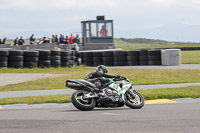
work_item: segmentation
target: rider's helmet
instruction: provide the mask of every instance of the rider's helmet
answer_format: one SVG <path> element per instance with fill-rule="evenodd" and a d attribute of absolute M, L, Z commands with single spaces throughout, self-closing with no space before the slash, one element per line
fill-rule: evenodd
<path fill-rule="evenodd" d="M 107 68 L 103 65 L 98 65 L 96 68 L 96 72 L 108 73 L 108 72 Z"/>

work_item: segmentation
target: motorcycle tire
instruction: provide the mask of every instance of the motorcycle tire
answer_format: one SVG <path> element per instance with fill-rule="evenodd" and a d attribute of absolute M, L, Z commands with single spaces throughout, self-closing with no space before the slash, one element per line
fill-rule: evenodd
<path fill-rule="evenodd" d="M 91 99 L 90 104 L 85 104 L 78 100 L 81 100 L 76 98 L 78 97 L 77 96 L 83 95 L 84 91 L 78 91 L 74 92 L 71 98 L 72 102 L 73 105 L 78 109 L 82 111 L 88 111 L 93 110 L 96 105 L 96 100 L 93 98 Z"/>
<path fill-rule="evenodd" d="M 128 93 L 125 94 L 125 102 L 126 106 L 127 106 L 133 109 L 139 109 L 143 107 L 144 105 L 144 99 L 142 95 L 135 91 L 134 93 L 137 97 L 138 95 L 138 97 L 140 100 L 140 104 L 133 104 L 127 97 L 127 95 Z"/>

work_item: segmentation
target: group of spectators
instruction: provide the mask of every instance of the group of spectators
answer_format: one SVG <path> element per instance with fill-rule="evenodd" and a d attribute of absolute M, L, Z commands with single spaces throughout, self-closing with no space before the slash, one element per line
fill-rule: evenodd
<path fill-rule="evenodd" d="M 57 35 L 52 35 L 52 36 L 51 40 L 49 37 L 44 37 L 37 42 L 35 42 L 34 34 L 32 34 L 32 36 L 30 38 L 30 44 L 38 44 L 51 43 L 55 43 L 59 45 L 60 44 L 73 44 L 75 43 L 80 44 L 80 41 L 79 34 L 76 34 L 76 37 L 71 34 L 71 35 L 70 37 L 66 36 L 64 37 L 63 33 L 62 35 L 61 33 L 59 38 Z"/>
<path fill-rule="evenodd" d="M 6 44 L 7 38 L 8 37 L 4 37 L 2 41 L 0 37 L 0 44 Z"/>
<path fill-rule="evenodd" d="M 80 44 L 80 41 L 79 34 L 76 34 L 76 37 L 71 34 L 71 36 L 70 37 L 66 36 L 64 37 L 63 33 L 62 35 L 61 33 L 59 37 L 56 35 L 52 35 L 52 38 L 47 37 L 47 36 L 37 41 L 36 42 L 36 38 L 34 38 L 34 34 L 33 33 L 29 39 L 30 39 L 30 44 L 37 44 L 35 45 L 39 44 L 50 43 L 55 43 L 59 45 L 60 44 L 73 44 L 75 43 Z M 17 45 L 24 45 L 25 43 L 25 41 L 22 36 L 20 38 L 16 37 L 14 40 L 14 46 Z M 2 41 L 0 37 L 0 44 L 6 44 L 7 38 L 8 37 L 3 38 L 3 40 Z"/>

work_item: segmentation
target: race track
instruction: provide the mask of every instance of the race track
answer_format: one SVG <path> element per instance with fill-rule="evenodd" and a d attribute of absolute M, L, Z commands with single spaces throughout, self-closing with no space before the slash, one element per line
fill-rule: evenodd
<path fill-rule="evenodd" d="M 200 129 L 200 102 L 195 103 L 186 103 L 164 104 L 149 104 L 144 106 L 144 108 L 136 110 L 133 110 L 126 107 L 121 108 L 105 109 L 96 109 L 92 111 L 83 112 L 78 110 L 72 106 L 62 107 L 63 106 L 55 107 L 49 106 L 33 108 L 23 109 L 4 109 L 0 110 L 0 133 L 103 133 L 101 132 L 108 133 L 199 133 Z"/>

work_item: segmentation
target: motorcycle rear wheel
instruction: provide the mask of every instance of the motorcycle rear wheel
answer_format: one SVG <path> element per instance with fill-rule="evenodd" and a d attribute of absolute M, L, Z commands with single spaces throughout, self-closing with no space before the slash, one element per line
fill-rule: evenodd
<path fill-rule="evenodd" d="M 94 109 L 94 108 L 96 105 L 96 100 L 94 98 L 88 99 L 83 99 L 83 98 L 85 91 L 77 91 L 73 93 L 72 98 L 71 96 L 72 103 L 76 108 L 82 111 L 88 111 Z"/>
<path fill-rule="evenodd" d="M 125 104 L 129 107 L 133 109 L 139 109 L 143 107 L 144 105 L 144 99 L 142 95 L 135 91 L 134 92 L 134 98 L 130 97 L 130 95 L 128 91 L 125 95 Z"/>

